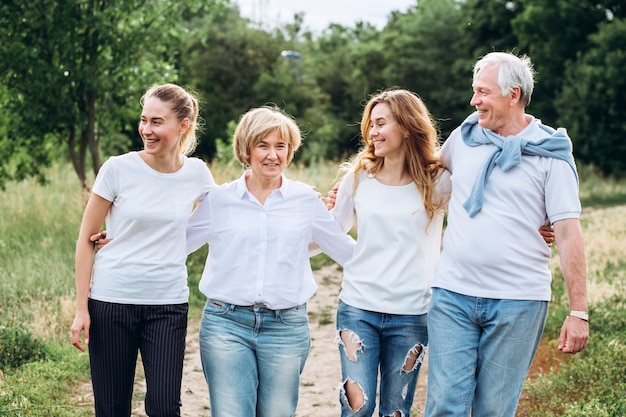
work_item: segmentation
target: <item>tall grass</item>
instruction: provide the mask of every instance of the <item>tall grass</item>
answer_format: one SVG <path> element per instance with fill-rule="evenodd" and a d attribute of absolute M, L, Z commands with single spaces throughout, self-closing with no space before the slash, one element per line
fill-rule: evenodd
<path fill-rule="evenodd" d="M 69 328 L 74 315 L 74 247 L 86 198 L 71 168 L 65 165 L 55 167 L 48 172 L 49 183 L 43 186 L 34 181 L 7 184 L 6 190 L 0 192 L 0 348 L 4 329 L 23 328 L 47 346 L 45 358 L 0 372 L 0 416 L 76 416 L 89 414 L 70 393 L 74 388 L 73 381 L 89 379 L 87 357 L 69 346 Z M 626 203 L 626 182 L 599 177 L 592 168 L 582 167 L 581 171 L 581 196 L 585 207 L 582 218 L 585 239 L 589 281 L 589 297 L 592 302 L 592 337 L 589 349 L 563 365 L 558 373 L 540 378 L 527 388 L 530 405 L 524 407 L 528 415 L 559 415 L 567 411 L 571 416 L 596 415 L 618 416 L 624 408 L 624 399 L 620 400 L 608 390 L 582 393 L 580 385 L 609 369 L 624 373 L 625 315 L 615 313 L 624 309 L 624 300 L 611 298 L 624 293 L 626 282 L 626 262 L 623 251 L 626 241 L 626 207 L 615 205 Z M 328 162 L 312 167 L 294 165 L 288 168 L 286 176 L 315 186 L 323 195 L 335 184 L 338 163 Z M 558 263 L 558 249 L 551 266 L 555 274 L 553 288 L 554 300 L 551 304 L 545 339 L 554 340 L 567 310 L 567 300 Z M 192 315 L 198 315 L 204 299 L 196 289 L 206 256 L 206 247 L 189 257 Z M 211 169 L 218 183 L 234 180 L 242 174 L 242 168 L 234 164 L 212 164 Z M 608 378 L 612 392 L 624 394 L 625 390 L 623 377 L 621 381 Z M 557 408 L 536 408 L 542 404 L 561 405 Z M 541 394 L 550 393 L 551 401 L 547 402 Z M 568 386 L 565 378 L 578 378 Z M 575 386 L 580 398 L 570 392 Z M 327 262 L 322 256 L 314 262 Z"/>
<path fill-rule="evenodd" d="M 50 172 L 50 184 L 42 186 L 33 181 L 8 184 L 0 199 L 0 309 L 0 320 L 24 323 L 36 334 L 49 340 L 67 339 L 70 318 L 73 314 L 74 265 L 73 252 L 85 198 L 72 170 L 66 167 Z"/>

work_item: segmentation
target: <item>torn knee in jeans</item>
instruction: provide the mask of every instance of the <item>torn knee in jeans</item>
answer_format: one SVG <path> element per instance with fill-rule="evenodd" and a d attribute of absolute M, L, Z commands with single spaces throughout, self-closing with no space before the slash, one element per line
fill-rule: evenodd
<path fill-rule="evenodd" d="M 339 330 L 338 334 L 336 339 L 338 344 L 343 345 L 344 351 L 349 359 L 354 362 L 357 362 L 357 352 L 362 352 L 363 344 L 359 337 L 353 332 L 349 330 Z"/>
<path fill-rule="evenodd" d="M 425 351 L 425 347 L 421 344 L 417 344 L 409 351 L 406 357 L 404 365 L 402 369 L 405 372 L 411 372 L 415 370 L 419 364 L 423 362 Z"/>
<path fill-rule="evenodd" d="M 357 382 L 347 378 L 343 385 L 343 390 L 344 400 L 349 407 L 353 412 L 358 412 L 365 404 L 367 397 L 361 385 Z"/>

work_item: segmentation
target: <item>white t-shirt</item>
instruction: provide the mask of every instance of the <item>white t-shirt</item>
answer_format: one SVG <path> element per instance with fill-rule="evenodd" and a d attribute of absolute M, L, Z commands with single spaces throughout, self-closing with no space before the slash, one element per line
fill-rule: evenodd
<path fill-rule="evenodd" d="M 201 292 L 209 298 L 241 306 L 263 304 L 271 309 L 286 309 L 301 305 L 308 301 L 317 289 L 309 259 L 309 242 L 313 241 L 326 253 L 338 263 L 343 264 L 353 255 L 355 241 L 342 231 L 321 200 L 310 186 L 282 177 L 282 185 L 268 196 L 263 205 L 246 189 L 245 172 L 239 180 L 214 188 L 198 206 L 189 220 L 187 245 L 190 253 L 205 244 L 209 243 L 209 253 L 199 286 Z"/>
<path fill-rule="evenodd" d="M 418 315 L 427 313 L 431 292 L 430 288 L 436 262 L 439 256 L 444 212 L 437 213 L 430 223 L 424 209 L 423 199 L 414 182 L 403 186 L 389 186 L 381 183 L 360 171 L 358 175 L 358 185 L 354 193 L 354 175 L 350 172 L 343 178 L 332 213 L 345 231 L 350 230 L 357 218 L 358 236 L 354 257 L 344 265 L 344 274 L 340 299 L 350 306 L 365 310 L 391 314 Z M 437 193 L 446 199 L 450 192 L 449 174 L 445 171 L 436 185 Z"/>
<path fill-rule="evenodd" d="M 452 192 L 442 254 L 437 265 L 434 286 L 470 296 L 498 299 L 540 300 L 549 301 L 551 276 L 549 268 L 550 250 L 537 230 L 540 226 L 569 218 L 579 218 L 581 209 L 576 176 L 566 161 L 547 157 L 523 155 L 521 164 L 505 172 L 495 166 L 485 186 L 483 208 L 471 219 L 463 206 L 471 192 L 474 183 L 489 156 L 495 150 L 492 144 L 469 147 L 463 141 L 458 127 L 442 147 L 442 160 L 451 174 Z M 538 125 L 536 119 L 532 118 L 530 124 L 518 135 L 535 141 L 547 135 Z"/>
<path fill-rule="evenodd" d="M 156 305 L 184 303 L 188 301 L 186 258 L 186 227 L 195 202 L 205 197 L 210 187 L 215 185 L 212 175 L 204 162 L 196 158 L 185 158 L 182 168 L 174 173 L 161 173 L 152 169 L 135 151 L 126 154 L 109 158 L 102 166 L 93 187 L 94 193 L 113 203 L 106 219 L 107 238 L 114 239 L 96 254 L 93 270 L 90 297 L 102 301 L 125 304 Z"/>

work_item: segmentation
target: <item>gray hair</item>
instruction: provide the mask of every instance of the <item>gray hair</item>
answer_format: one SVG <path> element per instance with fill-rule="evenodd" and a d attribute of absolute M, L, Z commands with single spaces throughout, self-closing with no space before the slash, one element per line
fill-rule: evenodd
<path fill-rule="evenodd" d="M 479 59 L 474 66 L 473 74 L 474 78 L 482 68 L 493 65 L 500 65 L 498 73 L 498 78 L 497 82 L 501 89 L 503 97 L 510 93 L 514 87 L 519 87 L 521 91 L 520 102 L 524 108 L 530 103 L 534 87 L 534 77 L 535 73 L 532 62 L 528 56 L 524 55 L 518 57 L 512 53 L 498 52 L 492 52 Z"/>

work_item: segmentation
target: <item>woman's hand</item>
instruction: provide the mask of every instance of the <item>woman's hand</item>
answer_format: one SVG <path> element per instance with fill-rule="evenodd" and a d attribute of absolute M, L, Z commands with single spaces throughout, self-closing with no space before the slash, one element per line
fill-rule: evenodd
<path fill-rule="evenodd" d="M 106 238 L 107 234 L 106 230 L 104 230 L 96 234 L 90 236 L 90 241 L 92 241 L 96 250 L 100 250 L 101 249 L 113 239 L 108 239 Z"/>
<path fill-rule="evenodd" d="M 75 318 L 71 327 L 71 339 L 72 345 L 78 349 L 82 352 L 86 351 L 85 350 L 85 346 L 81 343 L 80 336 L 82 331 L 84 334 L 84 341 L 85 345 L 89 345 L 90 316 L 87 310 L 77 312 Z"/>
<path fill-rule="evenodd" d="M 332 189 L 328 191 L 327 197 L 322 200 L 326 202 L 327 209 L 330 210 L 335 206 L 337 193 L 339 189 L 340 182 L 337 182 Z"/>

